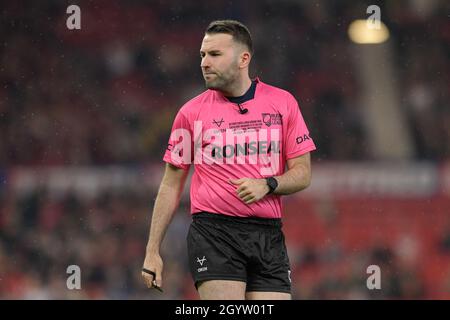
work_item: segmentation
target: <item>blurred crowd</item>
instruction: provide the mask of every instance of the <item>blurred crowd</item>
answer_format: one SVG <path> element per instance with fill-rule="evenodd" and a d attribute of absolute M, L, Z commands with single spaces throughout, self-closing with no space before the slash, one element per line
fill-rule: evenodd
<path fill-rule="evenodd" d="M 183 103 L 204 90 L 198 51 L 207 24 L 214 19 L 233 17 L 247 24 L 254 38 L 255 54 L 250 73 L 265 82 L 290 90 L 296 97 L 318 148 L 313 157 L 314 161 L 371 160 L 366 131 L 359 104 L 358 88 L 347 32 L 349 21 L 366 16 L 366 6 L 348 1 L 330 2 L 260 1 L 256 2 L 204 1 L 87 1 L 79 1 L 82 14 L 82 30 L 66 29 L 66 4 L 59 1 L 32 2 L 12 1 L 1 3 L 0 40 L 0 298 L 19 299 L 85 298 L 90 299 L 161 299 L 197 298 L 186 262 L 185 237 L 189 221 L 189 203 L 184 200 L 170 228 L 163 250 L 165 258 L 165 294 L 150 292 L 143 286 L 140 276 L 155 190 L 106 192 L 89 199 L 70 193 L 56 197 L 43 188 L 23 194 L 10 189 L 1 172 L 17 166 L 84 166 L 160 164 L 174 116 Z M 448 161 L 450 154 L 449 62 L 450 50 L 450 24 L 442 3 L 425 15 L 418 14 L 401 0 L 382 7 L 382 18 L 392 33 L 402 108 L 412 134 L 416 160 Z M 372 260 L 387 265 L 390 289 L 372 296 L 360 288 L 362 274 L 349 272 L 344 278 L 338 269 L 317 277 L 315 266 L 330 266 L 339 254 L 332 246 L 320 250 L 293 243 L 293 266 L 299 270 L 293 298 L 429 298 L 423 279 L 413 272 L 398 272 L 394 247 L 373 247 L 340 257 L 352 265 Z M 66 290 L 67 265 L 79 265 L 82 271 L 82 291 Z M 442 234 L 442 251 L 448 252 L 450 232 Z"/>
<path fill-rule="evenodd" d="M 198 299 L 188 267 L 185 240 L 189 226 L 188 203 L 184 198 L 169 228 L 162 247 L 164 262 L 164 294 L 146 288 L 140 276 L 151 215 L 149 213 L 155 191 L 106 190 L 88 199 L 71 192 L 56 196 L 42 188 L 20 195 L 14 194 L 3 194 L 0 199 L 0 299 Z M 297 199 L 286 202 L 284 229 L 291 263 L 294 299 L 411 299 L 450 298 L 450 199 L 440 198 L 439 208 L 427 208 L 422 200 L 403 205 L 401 198 L 380 206 L 380 199 L 363 202 L 357 198 L 346 202 L 355 209 L 344 208 L 342 199 L 329 201 L 325 204 L 318 199 Z M 366 270 L 369 265 L 377 265 L 381 271 L 381 290 L 368 290 L 367 283 L 370 274 Z M 81 290 L 69 290 L 67 284 L 70 274 L 66 270 L 72 264 L 81 268 Z"/>
<path fill-rule="evenodd" d="M 219 1 L 209 4 L 198 2 L 188 4 L 183 1 L 162 2 L 116 1 L 81 1 L 82 30 L 67 30 L 65 8 L 60 2 L 30 3 L 25 11 L 21 2 L 5 2 L 1 19 L 0 74 L 0 166 L 21 165 L 82 165 L 127 164 L 161 159 L 175 113 L 188 100 L 204 90 L 198 52 L 205 27 L 212 19 L 229 16 L 241 19 L 247 23 L 254 36 L 255 52 L 251 75 L 291 91 L 297 98 L 318 147 L 315 158 L 325 160 L 357 160 L 369 158 L 367 138 L 359 104 L 358 89 L 347 32 L 348 23 L 353 19 L 364 17 L 365 7 L 346 2 L 325 5 L 317 2 L 306 3 L 262 1 L 256 5 Z M 448 20 L 439 7 L 424 19 L 405 6 L 391 3 L 382 9 L 395 45 L 402 102 L 413 135 L 418 159 L 444 160 L 449 155 L 448 60 L 449 53 Z"/>
<path fill-rule="evenodd" d="M 162 296 L 153 295 L 143 284 L 140 272 L 142 265 L 150 219 L 150 209 L 151 199 L 148 192 L 131 193 L 127 190 L 113 191 L 106 191 L 89 200 L 70 192 L 60 197 L 51 196 L 45 189 L 40 188 L 17 198 L 13 196 L 2 196 L 0 207 L 0 299 L 130 299 L 157 298 Z M 187 258 L 182 259 L 185 251 L 184 242 L 176 238 L 180 234 L 186 234 L 187 220 L 186 209 L 182 203 L 180 210 L 184 214 L 178 214 L 170 228 L 166 244 L 171 248 L 164 248 L 165 264 L 165 299 L 184 297 L 183 279 L 189 276 L 185 269 Z M 67 268 L 73 264 L 81 268 L 81 290 L 68 290 L 67 280 L 72 273 L 67 273 Z"/>
<path fill-rule="evenodd" d="M 392 10 L 388 12 L 390 22 L 389 26 L 394 34 L 396 53 L 395 65 L 399 74 L 401 103 L 404 113 L 408 120 L 409 128 L 414 140 L 417 159 L 424 160 L 439 161 L 448 160 L 450 156 L 450 108 L 449 104 L 450 98 L 450 63 L 448 58 L 450 54 L 450 23 L 444 7 L 437 7 L 432 11 L 415 12 L 404 7 L 400 1 L 392 4 Z"/>

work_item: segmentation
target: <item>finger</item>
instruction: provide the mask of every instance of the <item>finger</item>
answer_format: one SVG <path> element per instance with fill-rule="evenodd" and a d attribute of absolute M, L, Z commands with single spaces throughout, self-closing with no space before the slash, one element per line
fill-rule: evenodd
<path fill-rule="evenodd" d="M 239 198 L 243 199 L 245 197 L 251 194 L 251 191 L 249 190 L 245 190 L 238 193 Z"/>
<path fill-rule="evenodd" d="M 158 273 L 161 274 L 161 271 L 157 272 L 156 268 L 152 268 L 146 269 L 148 268 L 143 268 L 142 270 L 142 274 L 144 278 L 145 284 L 146 282 L 147 287 L 152 288 L 156 286 L 157 286 L 156 278 Z"/>
<path fill-rule="evenodd" d="M 146 273 L 142 272 L 142 276 L 144 280 L 145 285 L 149 288 L 152 288 L 152 284 L 153 278 L 152 276 Z"/>
<path fill-rule="evenodd" d="M 249 201 L 254 199 L 254 196 L 250 194 L 251 195 L 248 195 L 241 199 L 245 202 L 246 203 Z"/>
<path fill-rule="evenodd" d="M 142 274 L 144 274 L 152 277 L 152 279 L 154 279 L 156 274 L 154 270 L 156 269 L 152 268 L 148 269 L 143 267 L 142 270 Z"/>
<path fill-rule="evenodd" d="M 246 204 L 250 204 L 256 202 L 256 198 L 252 198 L 251 200 L 245 202 Z"/>
<path fill-rule="evenodd" d="M 247 185 L 243 184 L 241 184 L 236 190 L 237 193 L 239 193 L 243 191 L 247 190 Z"/>
<path fill-rule="evenodd" d="M 240 178 L 242 179 L 229 179 L 229 181 L 233 184 L 238 185 L 242 183 L 243 181 L 244 183 L 244 178 Z"/>
<path fill-rule="evenodd" d="M 151 289 L 151 288 L 155 288 L 161 291 L 162 281 L 162 279 L 160 279 L 159 284 L 156 279 L 154 279 L 152 275 L 143 272 L 142 275 L 144 279 L 144 281 L 147 287 Z"/>
<path fill-rule="evenodd" d="M 162 285 L 162 272 L 156 272 L 156 278 L 153 282 L 153 285 L 156 286 L 160 287 L 161 289 Z"/>

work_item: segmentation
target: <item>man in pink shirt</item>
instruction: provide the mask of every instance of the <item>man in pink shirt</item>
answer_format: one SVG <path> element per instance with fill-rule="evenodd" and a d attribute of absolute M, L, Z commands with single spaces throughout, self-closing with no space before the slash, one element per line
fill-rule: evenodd
<path fill-rule="evenodd" d="M 159 251 L 166 230 L 177 208 L 190 166 L 194 165 L 190 194 L 193 221 L 188 232 L 188 255 L 191 272 L 201 299 L 291 299 L 291 285 L 289 261 L 281 228 L 281 196 L 295 193 L 308 187 L 311 179 L 310 154 L 315 148 L 295 98 L 288 92 L 249 77 L 249 64 L 253 53 L 251 36 L 247 28 L 239 22 L 231 20 L 213 21 L 207 28 L 200 50 L 202 71 L 208 90 L 187 102 L 179 111 L 174 121 L 167 149 L 164 156 L 166 167 L 154 207 L 149 239 L 142 274 L 147 287 L 161 289 L 163 264 Z"/>

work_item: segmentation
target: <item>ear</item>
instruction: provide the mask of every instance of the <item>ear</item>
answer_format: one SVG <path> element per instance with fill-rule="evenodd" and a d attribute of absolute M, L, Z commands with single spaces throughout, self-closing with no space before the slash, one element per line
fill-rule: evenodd
<path fill-rule="evenodd" d="M 239 68 L 242 69 L 248 67 L 251 60 L 251 55 L 248 51 L 244 51 L 240 54 L 239 59 Z"/>

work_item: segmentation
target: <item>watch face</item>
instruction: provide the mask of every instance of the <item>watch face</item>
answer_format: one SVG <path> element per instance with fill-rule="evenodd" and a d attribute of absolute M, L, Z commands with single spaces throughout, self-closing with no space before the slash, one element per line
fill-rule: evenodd
<path fill-rule="evenodd" d="M 278 185 L 277 180 L 275 178 L 271 177 L 269 178 L 267 178 L 267 183 L 268 185 L 271 190 L 271 192 L 275 190 Z"/>
<path fill-rule="evenodd" d="M 275 179 L 272 178 L 271 180 L 271 184 L 274 190 L 277 186 L 277 181 L 276 183 Z"/>

